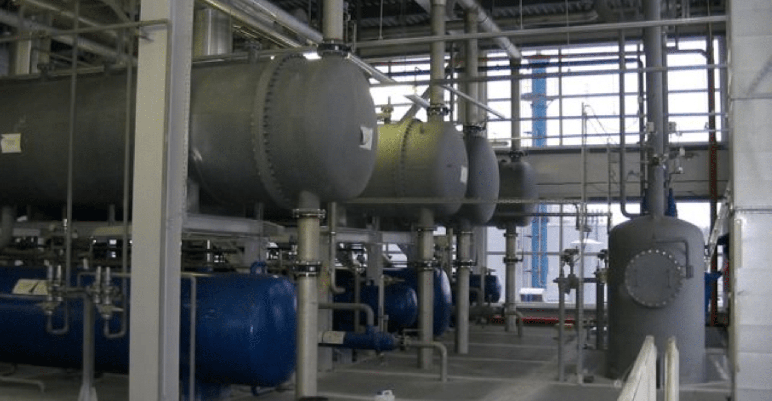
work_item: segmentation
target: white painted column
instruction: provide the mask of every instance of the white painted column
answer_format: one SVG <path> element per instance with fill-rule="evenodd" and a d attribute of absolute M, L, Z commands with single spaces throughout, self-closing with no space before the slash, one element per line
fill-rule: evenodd
<path fill-rule="evenodd" d="M 772 382 L 769 377 L 772 370 L 772 342 L 769 335 L 772 330 L 772 269 L 772 249 L 769 245 L 772 241 L 772 138 L 772 49 L 769 45 L 772 41 L 772 3 L 768 0 L 731 0 L 729 6 L 730 86 L 731 152 L 734 216 L 731 235 L 733 273 L 732 282 L 732 314 L 730 333 L 730 356 L 733 361 L 733 399 L 740 401 L 772 399 Z"/>
<path fill-rule="evenodd" d="M 141 0 L 141 20 L 168 19 L 170 24 L 143 28 L 144 37 L 139 39 L 134 176 L 132 212 L 132 280 L 129 389 L 129 401 L 179 401 L 180 277 L 181 229 L 185 212 L 187 167 L 193 8 L 193 2 L 188 0 Z"/>

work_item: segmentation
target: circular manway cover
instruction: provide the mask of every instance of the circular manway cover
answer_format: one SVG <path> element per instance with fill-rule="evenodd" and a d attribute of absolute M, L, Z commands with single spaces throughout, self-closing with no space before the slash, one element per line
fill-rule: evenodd
<path fill-rule="evenodd" d="M 635 301 L 644 306 L 652 308 L 659 308 L 667 306 L 678 294 L 685 278 L 685 269 L 675 259 L 671 253 L 658 249 L 649 249 L 634 256 L 627 264 L 625 272 L 625 287 Z"/>

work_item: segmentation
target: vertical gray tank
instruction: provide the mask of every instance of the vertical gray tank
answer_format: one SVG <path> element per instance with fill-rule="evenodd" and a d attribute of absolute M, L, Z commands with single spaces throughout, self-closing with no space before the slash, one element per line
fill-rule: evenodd
<path fill-rule="evenodd" d="M 653 335 L 659 352 L 664 352 L 667 338 L 675 336 L 680 354 L 680 378 L 683 383 L 703 382 L 705 373 L 704 284 L 703 234 L 698 227 L 676 218 L 664 216 L 643 216 L 616 226 L 611 232 L 609 238 L 608 306 L 609 316 L 609 340 L 607 356 L 607 373 L 612 378 L 620 378 L 632 365 L 646 336 Z"/>
<path fill-rule="evenodd" d="M 190 151 L 189 172 L 207 193 L 223 203 L 249 205 L 259 202 L 270 202 L 285 208 L 293 208 L 299 192 L 304 190 L 317 194 L 322 201 L 340 201 L 353 198 L 363 190 L 375 165 L 376 145 L 376 118 L 367 80 L 357 67 L 340 57 L 332 56 L 310 61 L 300 56 L 282 56 L 252 64 L 219 64 L 194 67 L 191 80 Z M 4 139 L 0 162 L 0 203 L 46 205 L 60 205 L 66 198 L 70 79 L 0 83 L 0 132 Z M 74 202 L 78 205 L 120 203 L 122 199 L 126 82 L 126 75 L 97 74 L 78 78 L 74 166 Z"/>
<path fill-rule="evenodd" d="M 379 144 L 375 170 L 361 197 L 366 198 L 430 198 L 447 201 L 439 204 L 433 203 L 428 205 L 398 204 L 370 206 L 365 207 L 369 212 L 384 216 L 416 216 L 421 207 L 427 207 L 434 211 L 436 217 L 447 217 L 457 212 L 461 206 L 461 200 L 465 194 L 469 177 L 469 167 L 464 142 L 461 134 L 450 122 L 432 121 L 424 123 L 418 120 L 412 119 L 395 124 L 387 124 L 379 127 Z"/>
<path fill-rule="evenodd" d="M 462 205 L 458 213 L 454 216 L 454 220 L 465 220 L 474 225 L 484 225 L 492 218 L 499 194 L 500 183 L 498 160 L 492 147 L 486 138 L 478 135 L 467 135 L 464 141 L 466 145 L 466 151 L 469 164 L 469 174 L 465 198 L 473 200 L 491 201 L 483 203 L 466 203 Z"/>
<path fill-rule="evenodd" d="M 530 199 L 538 199 L 536 173 L 532 166 L 518 155 L 513 155 L 499 161 L 500 187 L 499 198 L 505 200 L 509 198 Z M 536 203 L 499 203 L 496 208 L 493 221 L 499 228 L 504 228 L 508 224 L 513 223 L 518 226 L 528 226 L 532 219 L 531 213 L 535 211 Z"/>

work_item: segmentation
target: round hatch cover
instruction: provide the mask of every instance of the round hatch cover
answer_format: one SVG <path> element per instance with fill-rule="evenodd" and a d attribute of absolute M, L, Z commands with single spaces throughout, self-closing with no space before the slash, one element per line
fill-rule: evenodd
<path fill-rule="evenodd" d="M 671 253 L 658 249 L 649 249 L 634 256 L 627 264 L 625 272 L 625 286 L 628 292 L 637 303 L 650 308 L 659 308 L 667 306 L 678 294 L 685 278 L 685 269 L 679 264 Z"/>

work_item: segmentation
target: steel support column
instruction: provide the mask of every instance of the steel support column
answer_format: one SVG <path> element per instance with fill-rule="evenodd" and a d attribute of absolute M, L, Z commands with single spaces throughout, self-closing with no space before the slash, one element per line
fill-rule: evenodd
<path fill-rule="evenodd" d="M 141 5 L 141 20 L 167 19 L 169 24 L 145 27 L 143 38 L 139 39 L 133 198 L 132 235 L 132 289 L 129 382 L 129 401 L 175 401 L 179 399 L 179 378 L 181 231 L 185 214 L 190 90 L 189 86 L 191 65 L 193 2 L 184 0 L 142 0 Z"/>

